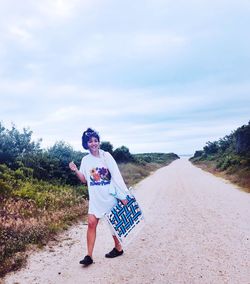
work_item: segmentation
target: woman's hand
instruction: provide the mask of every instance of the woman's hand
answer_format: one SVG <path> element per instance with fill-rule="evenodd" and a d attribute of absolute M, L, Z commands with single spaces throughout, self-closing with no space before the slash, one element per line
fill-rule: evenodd
<path fill-rule="evenodd" d="M 75 172 L 76 175 L 80 181 L 84 184 L 88 183 L 87 182 L 84 175 L 80 172 L 74 162 L 73 161 L 69 163 L 69 168 L 74 172 Z"/>
<path fill-rule="evenodd" d="M 74 172 L 78 171 L 78 169 L 74 162 L 73 161 L 69 163 L 69 168 Z"/>
<path fill-rule="evenodd" d="M 128 201 L 127 199 L 123 199 L 125 200 L 121 200 L 121 201 L 123 205 L 127 205 Z"/>

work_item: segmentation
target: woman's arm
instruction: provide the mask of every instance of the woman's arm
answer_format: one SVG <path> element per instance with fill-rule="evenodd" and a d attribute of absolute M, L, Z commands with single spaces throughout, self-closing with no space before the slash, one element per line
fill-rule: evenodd
<path fill-rule="evenodd" d="M 87 183 L 85 176 L 79 171 L 77 167 L 74 163 L 73 161 L 69 163 L 69 167 L 72 171 L 76 173 L 76 175 L 81 182 L 85 184 Z"/>

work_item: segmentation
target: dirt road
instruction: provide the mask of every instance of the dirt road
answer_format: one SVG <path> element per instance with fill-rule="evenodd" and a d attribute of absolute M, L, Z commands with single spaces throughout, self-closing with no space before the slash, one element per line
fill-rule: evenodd
<path fill-rule="evenodd" d="M 169 166 L 159 170 L 136 186 L 136 195 L 144 210 L 146 221 L 146 225 L 136 240 L 126 248 L 124 255 L 115 259 L 105 259 L 104 254 L 112 249 L 113 245 L 109 230 L 104 221 L 99 224 L 94 257 L 95 264 L 83 269 L 78 263 L 85 253 L 85 243 L 86 225 L 82 224 L 73 227 L 59 238 L 60 242 L 55 245 L 51 244 L 42 251 L 34 253 L 29 259 L 27 268 L 6 277 L 6 284 L 12 283 L 29 284 L 51 284 L 62 283 L 66 284 L 95 283 L 175 283 L 229 283 L 250 284 L 250 195 L 237 189 L 233 185 L 202 170 L 193 166 L 187 159 L 181 159 L 174 162 Z"/>

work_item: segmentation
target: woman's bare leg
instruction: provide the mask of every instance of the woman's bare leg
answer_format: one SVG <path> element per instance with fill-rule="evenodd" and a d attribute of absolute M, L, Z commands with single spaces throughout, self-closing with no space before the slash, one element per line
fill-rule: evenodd
<path fill-rule="evenodd" d="M 118 251 L 122 251 L 122 247 L 119 241 L 115 235 L 112 235 L 114 240 L 115 246 L 115 247 Z"/>
<path fill-rule="evenodd" d="M 87 238 L 87 247 L 88 255 L 92 258 L 93 251 L 96 238 L 96 230 L 99 219 L 94 215 L 93 214 L 89 214 L 88 217 L 88 221 Z"/>

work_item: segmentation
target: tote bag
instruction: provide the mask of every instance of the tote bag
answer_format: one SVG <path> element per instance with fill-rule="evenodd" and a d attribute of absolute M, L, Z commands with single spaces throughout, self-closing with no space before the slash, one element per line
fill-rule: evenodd
<path fill-rule="evenodd" d="M 132 240 L 139 232 L 143 228 L 145 221 L 143 213 L 134 195 L 130 194 L 126 198 L 129 202 L 125 205 L 119 200 L 117 200 L 117 204 L 108 212 L 104 216 L 107 221 L 111 227 L 113 232 L 121 243 L 125 245 L 129 244 Z"/>

